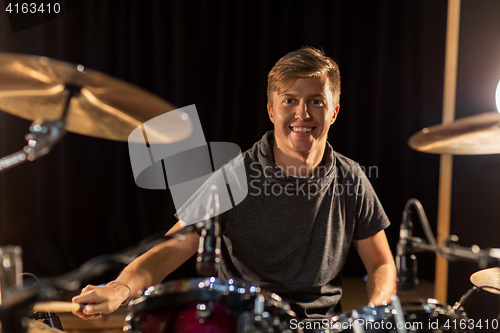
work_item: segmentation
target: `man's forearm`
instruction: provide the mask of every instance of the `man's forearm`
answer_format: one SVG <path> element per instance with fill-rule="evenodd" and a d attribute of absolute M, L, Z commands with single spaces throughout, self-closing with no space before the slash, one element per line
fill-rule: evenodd
<path fill-rule="evenodd" d="M 152 285 L 158 284 L 169 274 L 177 268 L 194 254 L 197 249 L 199 236 L 195 233 L 185 234 L 186 238 L 184 240 L 172 239 L 158 245 L 136 259 L 123 270 L 116 280 L 126 283 L 131 288 L 131 297 L 135 297 L 139 291 Z"/>
<path fill-rule="evenodd" d="M 396 280 L 397 276 L 396 270 L 394 264 L 390 263 L 386 263 L 379 266 L 368 275 L 367 286 L 367 291 L 369 299 L 369 304 L 381 305 L 384 301 L 389 302 L 392 295 L 396 294 L 397 290 Z"/>

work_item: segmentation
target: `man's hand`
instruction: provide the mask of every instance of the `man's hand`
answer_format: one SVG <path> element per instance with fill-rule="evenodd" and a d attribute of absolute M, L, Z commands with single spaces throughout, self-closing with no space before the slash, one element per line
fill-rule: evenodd
<path fill-rule="evenodd" d="M 85 304 L 83 311 L 78 311 L 72 312 L 77 316 L 83 319 L 94 319 L 98 318 L 103 314 L 108 314 L 118 309 L 120 305 L 130 297 L 135 297 L 139 291 L 152 285 L 159 284 L 168 275 L 198 251 L 199 235 L 195 232 L 185 233 L 182 239 L 178 238 L 174 238 L 157 245 L 136 259 L 126 267 L 114 282 L 102 287 L 89 285 L 82 289 L 81 294 L 73 298 L 71 302 Z M 175 226 L 171 228 L 167 235 L 174 233 L 182 229 L 183 222 L 179 221 Z M 126 284 L 120 281 L 126 281 Z"/>
<path fill-rule="evenodd" d="M 76 311 L 72 313 L 85 320 L 100 318 L 102 314 L 108 314 L 113 312 L 118 309 L 123 302 L 127 300 L 130 295 L 130 291 L 124 284 L 118 283 L 112 283 L 105 286 L 100 287 L 92 285 L 89 285 L 83 288 L 80 295 L 73 297 L 72 302 L 74 303 L 85 304 L 85 305 L 82 311 Z"/>

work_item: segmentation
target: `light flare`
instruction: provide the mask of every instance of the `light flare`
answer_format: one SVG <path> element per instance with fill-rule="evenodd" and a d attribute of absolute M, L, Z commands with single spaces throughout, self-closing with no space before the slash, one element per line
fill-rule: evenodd
<path fill-rule="evenodd" d="M 500 80 L 496 90 L 495 97 L 497 109 L 498 112 L 500 112 Z"/>

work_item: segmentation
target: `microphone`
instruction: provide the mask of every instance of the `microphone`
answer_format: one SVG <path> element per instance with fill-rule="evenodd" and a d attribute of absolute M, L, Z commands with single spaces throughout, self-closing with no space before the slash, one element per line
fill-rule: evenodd
<path fill-rule="evenodd" d="M 396 263 L 397 273 L 397 288 L 398 292 L 410 292 L 414 290 L 417 283 L 418 285 L 417 270 L 417 259 L 413 252 L 413 247 L 411 241 L 407 241 L 412 237 L 413 229 L 413 224 L 409 215 L 409 205 L 407 204 L 404 211 L 400 230 L 400 238 L 397 247 Z"/>
<path fill-rule="evenodd" d="M 211 189 L 212 193 L 209 199 L 207 209 L 207 213 L 205 221 L 205 225 L 201 232 L 196 261 L 196 270 L 199 275 L 204 276 L 213 276 L 217 275 L 218 267 L 220 260 L 220 244 L 221 240 L 220 233 L 220 226 L 218 221 L 219 203 L 219 198 L 216 192 L 216 187 L 214 184 Z"/>

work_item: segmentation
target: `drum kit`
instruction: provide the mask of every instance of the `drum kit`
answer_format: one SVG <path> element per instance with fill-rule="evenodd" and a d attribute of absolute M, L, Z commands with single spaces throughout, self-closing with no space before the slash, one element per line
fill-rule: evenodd
<path fill-rule="evenodd" d="M 173 281 L 150 287 L 129 303 L 124 332 L 215 332 L 219 333 L 350 332 L 356 333 L 381 332 L 407 333 L 418 332 L 472 332 L 470 328 L 457 325 L 461 320 L 468 320 L 464 308 L 478 289 L 500 294 L 500 267 L 481 269 L 469 278 L 474 286 L 454 306 L 444 305 L 432 299 L 422 302 L 400 302 L 396 295 L 386 305 L 367 307 L 320 321 L 298 320 L 288 303 L 275 294 L 255 286 L 232 280 L 226 281 L 211 276 Z M 173 105 L 139 88 L 98 72 L 83 67 L 42 57 L 12 54 L 0 54 L 0 110 L 33 121 L 26 139 L 29 143 L 20 151 L 0 159 L 0 172 L 26 161 L 32 161 L 48 153 L 67 131 L 112 140 L 127 141 L 130 132 L 152 118 L 168 112 L 172 113 L 172 131 L 159 132 L 157 139 L 163 142 L 173 142 L 184 139 L 190 128 L 189 118 L 185 114 L 177 113 Z M 2 257 L 0 276 L 0 321 L 4 332 L 43 331 L 26 324 L 26 318 L 45 319 L 32 313 L 53 313 L 79 310 L 82 305 L 55 301 L 55 289 L 77 290 L 86 278 L 97 277 L 109 268 L 109 262 L 128 263 L 137 256 L 160 242 L 173 238 L 182 238 L 185 232 L 198 231 L 202 236 L 198 259 L 203 265 L 202 271 L 212 273 L 218 261 L 218 245 L 220 238 L 216 219 L 207 219 L 168 236 L 164 236 L 142 245 L 118 254 L 92 259 L 77 270 L 30 288 L 20 287 L 7 278 L 12 262 Z M 478 248 L 438 247 L 420 203 L 412 198 L 405 207 L 396 257 L 399 291 L 411 289 L 416 278 L 412 260 L 416 251 L 432 251 L 450 259 L 466 260 L 476 262 L 483 268 L 489 265 L 498 266 L 500 261 L 500 249 L 482 250 Z M 412 136 L 408 143 L 411 148 L 423 152 L 443 154 L 489 154 L 500 153 L 500 113 L 494 112 L 463 118 L 451 123 L 426 128 Z M 426 233 L 428 243 L 412 235 L 411 207 L 416 210 Z M 45 327 L 63 328 L 49 323 Z"/>

